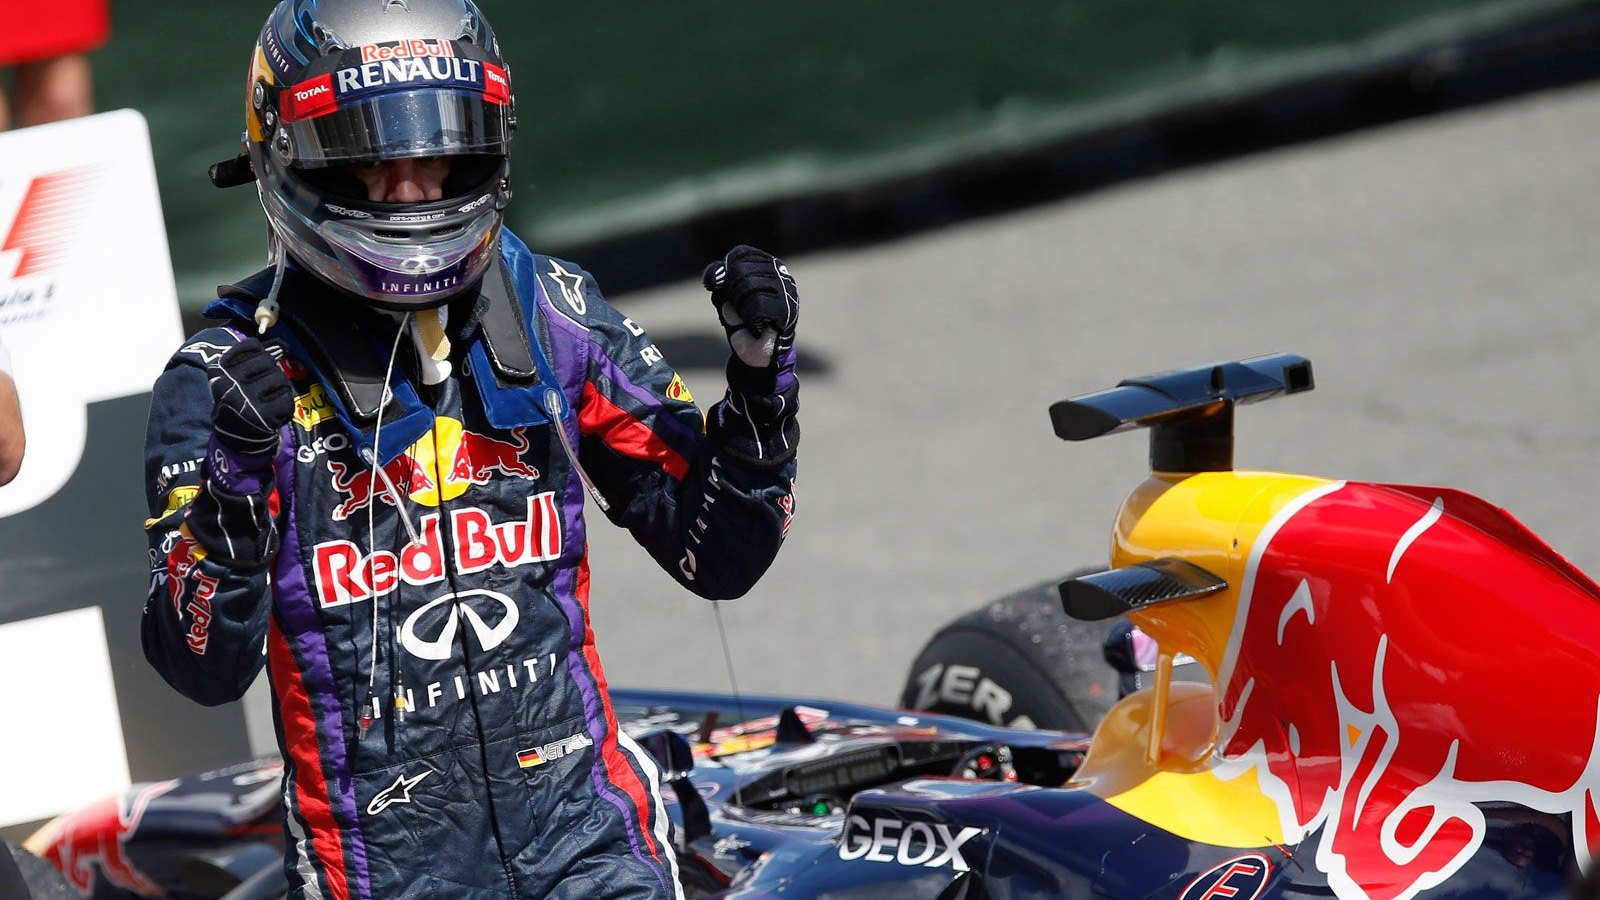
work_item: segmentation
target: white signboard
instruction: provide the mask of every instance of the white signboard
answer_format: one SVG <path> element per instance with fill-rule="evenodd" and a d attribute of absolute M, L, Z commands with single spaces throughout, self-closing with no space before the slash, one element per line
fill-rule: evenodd
<path fill-rule="evenodd" d="M 11 351 L 29 447 L 17 480 L 0 490 L 0 517 L 36 506 L 57 492 L 75 471 L 84 448 L 87 403 L 147 392 L 183 335 L 146 122 L 137 111 L 126 110 L 0 134 L 0 337 Z"/>
<path fill-rule="evenodd" d="M 25 511 L 53 497 L 76 471 L 85 451 L 88 403 L 146 393 L 183 335 L 146 123 L 137 111 L 121 111 L 0 134 L 0 336 L 10 351 L 28 441 L 19 477 L 0 489 L 0 518 Z M 10 773 L 0 804 L 0 826 L 46 818 L 116 792 L 129 783 L 129 770 L 101 612 L 93 607 L 0 625 L 0 681 L 31 686 L 0 697 L 0 719 L 10 738 L 0 742 L 0 772 Z"/>
<path fill-rule="evenodd" d="M 102 614 L 98 608 L 85 608 L 0 626 L 0 658 L 6 671 L 26 672 L 27 690 L 10 691 L 5 706 L 8 739 L 0 742 L 0 772 L 8 773 L 4 795 L 0 800 L 0 827 L 44 819 L 112 795 L 129 784 L 129 771 L 113 684 Z"/>

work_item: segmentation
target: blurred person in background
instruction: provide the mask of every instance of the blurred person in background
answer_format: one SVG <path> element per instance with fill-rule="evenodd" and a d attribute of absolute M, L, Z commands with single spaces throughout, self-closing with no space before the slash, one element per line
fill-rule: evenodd
<path fill-rule="evenodd" d="M 246 153 L 213 171 L 218 185 L 255 183 L 269 224 L 271 267 L 224 291 L 207 313 L 228 323 L 193 336 L 155 384 L 146 447 L 152 581 L 142 623 L 145 655 L 175 689 L 205 705 L 235 701 L 266 665 L 283 758 L 290 897 L 661 898 L 683 895 L 654 763 L 617 727 L 589 623 L 585 494 L 683 586 L 714 601 L 744 595 L 773 561 L 789 525 L 796 460 L 795 280 L 771 254 L 741 246 L 707 269 L 705 283 L 730 344 L 727 393 L 705 416 L 642 328 L 610 306 L 578 265 L 533 253 L 501 223 L 511 194 L 508 163 L 515 118 L 510 78 L 491 26 L 467 0 L 282 0 L 260 34 L 247 87 Z"/>
<path fill-rule="evenodd" d="M 109 37 L 110 23 L 106 0 L 55 0 L 49 3 L 6 2 L 0 5 L 0 68 L 10 68 L 11 102 L 0 92 L 0 132 L 13 124 L 24 127 L 89 115 L 93 110 L 92 71 L 86 54 L 104 44 Z"/>
<path fill-rule="evenodd" d="M 12 374 L 12 368 L 9 350 L 0 341 L 0 485 L 8 484 L 15 478 L 20 469 L 25 451 L 25 437 L 18 393 Z"/>

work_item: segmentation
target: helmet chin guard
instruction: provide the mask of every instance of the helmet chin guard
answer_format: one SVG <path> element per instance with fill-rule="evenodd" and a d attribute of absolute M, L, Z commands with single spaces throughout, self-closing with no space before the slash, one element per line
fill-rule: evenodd
<path fill-rule="evenodd" d="M 382 308 L 403 311 L 436 307 L 475 285 L 491 262 L 510 197 L 509 154 L 515 123 L 510 78 L 489 25 L 470 0 L 410 0 L 405 4 L 378 4 L 365 0 L 281 0 L 262 29 L 248 82 L 245 151 L 271 231 L 296 263 L 336 288 Z M 375 202 L 349 167 L 380 165 L 397 160 L 438 158 L 450 162 L 440 199 L 415 203 Z M 219 178 L 218 184 L 244 182 L 237 171 Z"/>

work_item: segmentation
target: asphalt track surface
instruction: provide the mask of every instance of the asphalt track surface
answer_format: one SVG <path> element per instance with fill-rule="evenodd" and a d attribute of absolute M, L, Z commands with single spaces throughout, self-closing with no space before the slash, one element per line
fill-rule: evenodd
<path fill-rule="evenodd" d="M 1317 391 L 1240 410 L 1237 466 L 1358 479 L 1451 484 L 1508 508 L 1586 571 L 1600 571 L 1594 458 L 1600 453 L 1600 393 L 1594 351 L 1600 320 L 1600 86 L 1588 84 L 1235 159 L 889 243 L 791 258 L 803 294 L 799 348 L 820 366 L 802 380 L 802 444 L 796 522 L 780 558 L 748 598 L 723 606 L 741 689 L 892 703 L 916 651 L 938 625 L 996 595 L 1106 558 L 1111 519 L 1122 497 L 1146 472 L 1146 440 L 1139 434 L 1069 445 L 1053 437 L 1045 410 L 1050 402 L 1160 369 L 1280 351 L 1303 353 L 1316 364 Z M 592 616 L 612 684 L 721 690 L 729 685 L 710 605 L 677 588 L 629 538 L 591 509 Z M 613 298 L 667 349 L 721 339 L 699 285 L 685 283 Z M 720 373 L 679 363 L 703 407 L 720 393 Z"/>

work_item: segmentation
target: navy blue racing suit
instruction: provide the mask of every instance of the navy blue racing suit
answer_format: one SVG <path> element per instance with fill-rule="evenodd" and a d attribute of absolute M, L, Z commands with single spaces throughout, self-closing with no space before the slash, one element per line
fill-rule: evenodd
<path fill-rule="evenodd" d="M 361 409 L 395 344 L 398 322 L 291 269 L 282 293 L 283 315 L 263 340 L 284 350 L 281 366 L 297 392 L 296 411 L 268 472 L 232 474 L 211 433 L 209 376 L 220 354 L 243 337 L 270 272 L 227 291 L 207 313 L 234 323 L 201 331 L 178 350 L 154 388 L 146 461 L 152 577 L 143 619 L 144 653 L 173 687 L 204 705 L 239 699 L 264 664 L 269 673 L 285 773 L 287 864 L 293 898 L 649 898 L 682 896 L 654 764 L 616 725 L 591 629 L 582 478 L 562 442 L 563 432 L 615 524 L 623 525 L 680 584 L 708 599 L 732 598 L 747 592 L 773 560 L 791 521 L 797 427 L 791 415 L 765 423 L 726 414 L 726 399 L 702 417 L 687 388 L 640 327 L 610 307 L 581 268 L 533 253 L 506 231 L 498 265 L 509 289 L 492 298 L 488 288 L 450 309 L 451 371 L 439 384 L 426 385 L 409 339 L 400 343 L 381 426 Z M 527 356 L 518 368 L 514 344 L 520 328 Z"/>

